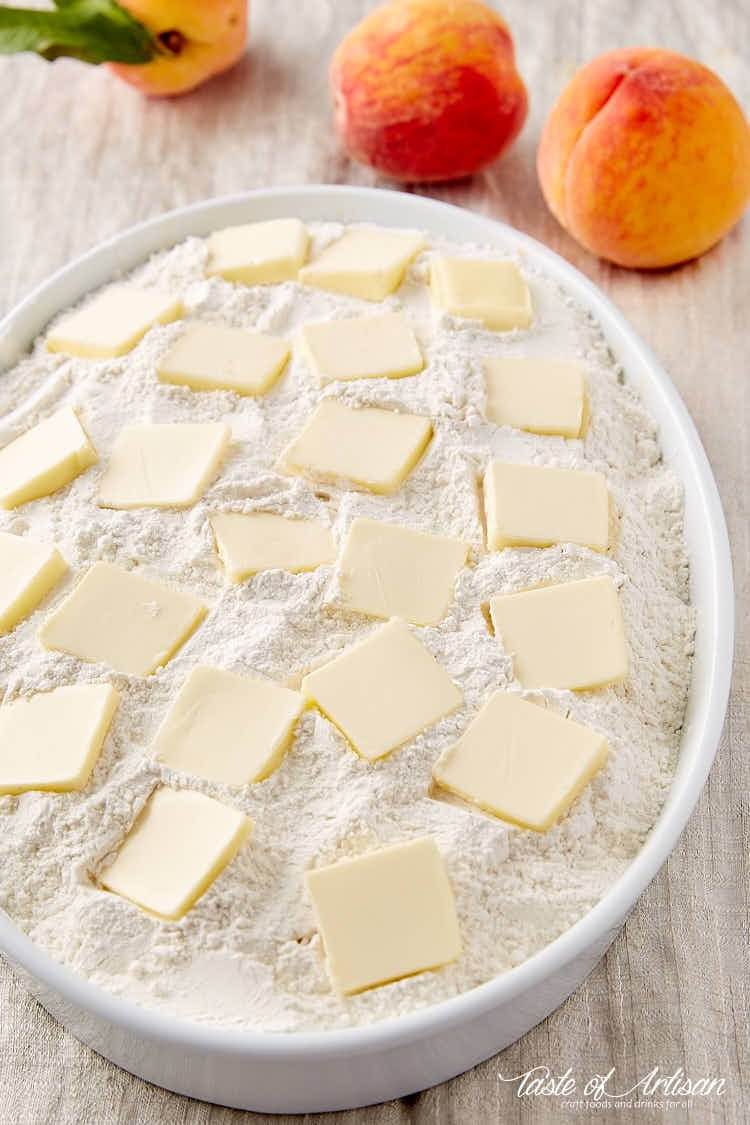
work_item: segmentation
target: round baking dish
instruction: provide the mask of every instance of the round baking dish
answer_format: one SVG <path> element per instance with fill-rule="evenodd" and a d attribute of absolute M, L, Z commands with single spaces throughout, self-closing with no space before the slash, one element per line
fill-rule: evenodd
<path fill-rule="evenodd" d="M 310 186 L 259 191 L 198 203 L 143 223 L 107 242 L 53 275 L 0 323 L 0 370 L 16 361 L 55 313 L 80 299 L 88 291 L 135 267 L 153 252 L 227 225 L 285 216 L 421 228 L 460 241 L 493 244 L 520 251 L 562 286 L 599 321 L 610 346 L 659 425 L 663 454 L 685 485 L 685 532 L 691 563 L 691 594 L 698 620 L 694 668 L 679 762 L 666 803 L 644 847 L 621 878 L 588 914 L 551 944 L 508 973 L 455 998 L 407 1016 L 351 1030 L 298 1034 L 244 1033 L 191 1023 L 121 1001 L 62 966 L 34 945 L 8 918 L 0 912 L 0 945 L 18 975 L 46 1009 L 87 1045 L 131 1072 L 177 1092 L 231 1106 L 266 1112 L 308 1112 L 349 1108 L 401 1096 L 448 1079 L 502 1049 L 555 1009 L 580 983 L 607 949 L 634 903 L 669 854 L 694 807 L 713 761 L 722 727 L 730 683 L 733 640 L 733 585 L 727 532 L 717 488 L 695 427 L 668 376 L 612 303 L 578 271 L 536 241 L 497 222 L 455 207 L 404 193 L 351 187 Z"/>

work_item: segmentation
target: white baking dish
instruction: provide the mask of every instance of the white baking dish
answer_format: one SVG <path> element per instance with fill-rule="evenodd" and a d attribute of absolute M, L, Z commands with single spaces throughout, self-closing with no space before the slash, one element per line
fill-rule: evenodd
<path fill-rule="evenodd" d="M 412 1015 L 353 1030 L 283 1035 L 238 1032 L 186 1022 L 118 1000 L 52 960 L 0 913 L 0 946 L 35 997 L 78 1038 L 126 1069 L 167 1088 L 202 1099 L 263 1112 L 308 1112 L 352 1107 L 404 1095 L 455 1076 L 510 1043 L 553 1010 L 577 987 L 606 950 L 633 904 L 669 854 L 694 807 L 713 760 L 723 724 L 730 682 L 733 639 L 733 587 L 727 532 L 716 485 L 694 425 L 668 376 L 610 301 L 570 265 L 532 239 L 490 219 L 410 194 L 359 188 L 318 186 L 259 191 L 195 204 L 130 229 L 52 276 L 0 324 L 0 369 L 15 362 L 53 315 L 89 291 L 185 237 L 240 222 L 284 216 L 313 220 L 365 221 L 430 230 L 456 240 L 495 244 L 520 250 L 597 317 L 613 350 L 660 426 L 663 453 L 685 485 L 685 530 L 691 561 L 691 594 L 698 616 L 695 663 L 679 763 L 666 804 L 647 842 L 626 873 L 581 921 L 517 968 L 472 991 Z"/>

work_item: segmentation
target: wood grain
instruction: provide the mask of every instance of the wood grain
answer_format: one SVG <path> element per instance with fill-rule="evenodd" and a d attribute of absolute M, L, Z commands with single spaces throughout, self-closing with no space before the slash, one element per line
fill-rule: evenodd
<path fill-rule="evenodd" d="M 625 1110 L 596 1113 L 596 1120 L 740 1122 L 750 1119 L 750 1065 L 747 942 L 750 761 L 750 578 L 748 304 L 750 289 L 750 218 L 705 257 L 680 269 L 647 275 L 619 270 L 591 258 L 562 232 L 543 205 L 534 174 L 534 154 L 542 122 L 559 89 L 580 64 L 604 50 L 628 44 L 663 45 L 698 57 L 723 76 L 747 110 L 750 106 L 750 9 L 734 0 L 619 3 L 615 0 L 503 0 L 502 11 L 516 37 L 520 67 L 529 87 L 533 112 L 518 144 L 501 162 L 471 182 L 431 189 L 427 194 L 506 220 L 559 251 L 610 295 L 668 368 L 698 426 L 723 496 L 734 551 L 739 629 L 734 688 L 722 744 L 706 790 L 671 858 L 641 899 L 611 950 L 581 988 L 555 1014 L 493 1060 L 441 1087 L 383 1106 L 336 1115 L 339 1125 L 382 1125 L 504 1122 L 540 1125 L 566 1116 L 557 1099 L 515 1097 L 516 1087 L 498 1079 L 541 1064 L 560 1074 L 570 1066 L 581 1080 L 616 1067 L 618 1085 L 625 1089 L 657 1064 L 669 1073 L 681 1065 L 689 1075 L 725 1077 L 727 1093 L 672 1111 Z M 364 0 L 254 0 L 249 54 L 231 73 L 178 101 L 148 102 L 106 72 L 65 61 L 49 65 L 28 56 L 0 60 L 0 311 L 6 311 L 52 270 L 135 221 L 200 198 L 260 186 L 314 182 L 381 183 L 367 171 L 350 164 L 337 147 L 330 125 L 325 66 L 342 33 L 373 5 Z M 191 1101 L 153 1087 L 122 1072 L 79 1044 L 40 1009 L 3 965 L 0 974 L 0 1119 L 18 1125 L 45 1123 L 211 1125 L 262 1118 Z M 323 1122 L 323 1116 L 277 1120 Z"/>

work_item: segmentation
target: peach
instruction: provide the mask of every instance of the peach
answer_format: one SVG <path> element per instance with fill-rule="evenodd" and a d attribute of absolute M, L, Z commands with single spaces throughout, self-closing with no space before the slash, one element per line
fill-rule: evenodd
<path fill-rule="evenodd" d="M 538 176 L 546 202 L 563 227 L 589 251 L 623 266 L 641 268 L 667 267 L 698 256 L 717 242 L 740 218 L 750 196 L 750 129 L 742 110 L 724 83 L 709 69 L 690 58 L 662 49 L 629 48 L 610 52 L 590 62 L 576 74 L 553 107 L 542 134 L 537 161 Z"/>
<path fill-rule="evenodd" d="M 149 62 L 137 65 L 110 63 L 111 69 L 122 79 L 149 95 L 168 96 L 189 91 L 213 76 L 233 66 L 245 50 L 247 29 L 247 5 L 245 0 L 120 0 L 121 4 L 148 29 L 161 45 L 163 53 Z"/>
<path fill-rule="evenodd" d="M 495 160 L 520 132 L 527 113 L 527 93 L 515 66 L 513 41 L 505 23 L 490 7 L 476 0 L 390 0 L 373 11 L 342 40 L 332 59 L 329 75 L 339 139 L 352 157 L 399 181 L 439 181 L 465 177 Z"/>
<path fill-rule="evenodd" d="M 56 3 L 55 9 L 0 9 L 0 54 L 18 51 L 35 51 L 50 61 L 66 55 L 91 64 L 107 63 L 119 77 L 148 95 L 174 95 L 188 91 L 233 65 L 245 50 L 247 21 L 247 0 L 119 0 L 87 0 L 86 4 Z"/>

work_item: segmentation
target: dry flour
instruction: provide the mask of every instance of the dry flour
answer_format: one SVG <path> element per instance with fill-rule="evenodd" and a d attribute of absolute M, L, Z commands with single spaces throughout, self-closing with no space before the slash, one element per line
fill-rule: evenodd
<path fill-rule="evenodd" d="M 592 319 L 556 286 L 522 262 L 532 290 L 536 318 L 530 332 L 495 334 L 447 317 L 433 323 L 426 288 L 428 250 L 385 306 L 409 310 L 429 363 L 416 377 L 329 385 L 321 393 L 297 353 L 275 388 L 261 399 L 161 385 L 154 376 L 155 362 L 181 331 L 180 323 L 155 329 L 125 358 L 94 363 L 46 353 L 42 343 L 0 382 L 0 445 L 64 403 L 76 406 L 100 456 L 100 464 L 54 495 L 0 514 L 0 529 L 55 542 L 71 565 L 70 574 L 41 608 L 0 642 L 0 698 L 7 699 L 60 684 L 110 678 L 121 691 L 121 706 L 91 780 L 80 794 L 0 797 L 0 903 L 23 930 L 57 959 L 113 993 L 196 1020 L 284 1032 L 360 1025 L 435 1003 L 501 974 L 552 940 L 593 906 L 639 850 L 664 801 L 675 763 L 690 673 L 694 619 L 688 603 L 680 483 L 661 461 L 656 427 L 626 380 Z M 465 705 L 383 761 L 361 762 L 334 728 L 313 709 L 304 714 L 293 746 L 279 769 L 263 783 L 237 790 L 175 773 L 149 759 L 149 745 L 182 680 L 196 661 L 286 681 L 370 632 L 373 621 L 337 609 L 334 567 L 299 575 L 268 571 L 237 587 L 225 583 L 213 549 L 208 517 L 212 511 L 257 509 L 317 517 L 330 523 L 339 542 L 355 514 L 398 521 L 429 532 L 461 536 L 471 543 L 471 564 L 459 576 L 454 603 L 441 625 L 417 632 L 463 690 Z M 482 608 L 489 596 L 545 581 L 571 579 L 611 572 L 620 587 L 633 669 L 626 683 L 594 692 L 531 692 L 541 703 L 607 732 L 611 758 L 557 826 L 542 836 L 510 826 L 430 791 L 431 765 L 496 687 L 513 682 L 512 662 L 488 631 Z M 446 858 L 456 897 L 465 952 L 456 964 L 343 999 L 332 993 L 303 880 L 305 868 L 427 833 L 435 837 Z M 243 809 L 256 823 L 252 840 L 180 922 L 163 923 L 97 887 L 96 877 L 159 781 L 199 789 Z M 211 607 L 206 621 L 168 666 L 149 678 L 127 677 L 41 648 L 36 630 L 95 558 L 117 562 L 201 595 Z M 274 469 L 277 455 L 302 426 L 322 393 L 356 404 L 375 404 L 429 414 L 436 432 L 425 458 L 393 497 L 382 497 L 286 478 Z M 476 480 L 490 458 L 596 469 L 606 473 L 613 498 L 612 548 L 605 557 L 574 546 L 485 552 Z M 232 423 L 232 451 L 219 477 L 191 510 L 104 511 L 95 505 L 97 483 L 120 427 L 129 421 L 211 421 Z M 250 289 L 203 277 L 205 244 L 192 238 L 137 269 L 132 280 L 180 291 L 190 316 L 294 336 L 303 321 L 373 311 L 366 302 L 288 283 Z M 580 357 L 587 370 L 591 420 L 584 441 L 526 435 L 484 421 L 483 354 Z M 498 249 L 453 247 L 433 237 L 431 248 L 483 257 Z M 340 232 L 332 223 L 312 227 L 316 250 Z"/>

